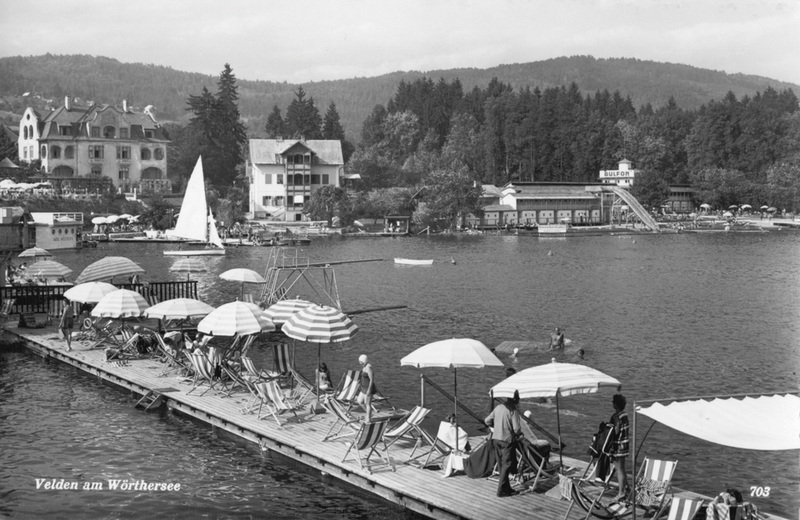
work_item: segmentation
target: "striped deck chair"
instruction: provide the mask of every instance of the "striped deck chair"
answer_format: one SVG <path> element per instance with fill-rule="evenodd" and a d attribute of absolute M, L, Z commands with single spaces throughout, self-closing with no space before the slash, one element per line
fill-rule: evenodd
<path fill-rule="evenodd" d="M 395 471 L 395 467 L 391 460 L 387 445 L 384 436 L 388 426 L 389 419 L 385 419 L 374 422 L 363 423 L 354 438 L 341 462 L 346 462 L 349 452 L 355 450 L 356 457 L 362 469 L 366 468 L 371 475 L 373 467 L 386 465 Z M 373 454 L 377 454 L 383 459 L 378 462 L 371 462 L 370 458 Z M 361 451 L 367 451 L 366 455 L 362 458 Z M 380 447 L 381 443 L 383 446 L 382 450 Z"/>
<path fill-rule="evenodd" d="M 400 439 L 406 439 L 414 441 L 415 445 L 408 459 L 410 461 L 413 457 L 415 452 L 422 443 L 421 423 L 430 412 L 432 410 L 419 406 L 418 405 L 397 423 L 395 427 L 385 433 L 385 437 L 390 440 L 386 446 L 391 446 Z"/>
<path fill-rule="evenodd" d="M 9 299 L 3 300 L 2 304 L 0 307 L 0 323 L 5 324 L 8 320 L 13 311 L 13 307 L 16 299 L 11 298 Z"/>
<path fill-rule="evenodd" d="M 349 414 L 348 410 L 338 401 L 330 396 L 326 396 L 321 402 L 326 409 L 335 419 L 333 424 L 324 437 L 323 441 L 333 440 L 353 435 L 359 430 L 360 420 Z M 348 428 L 343 434 L 341 431 Z"/>
<path fill-rule="evenodd" d="M 294 369 L 294 367 L 290 367 L 290 373 L 297 386 L 294 388 L 297 402 L 305 404 L 310 401 L 312 397 L 316 397 L 316 386 L 304 376 Z M 321 392 L 322 396 L 326 392 Z"/>
<path fill-rule="evenodd" d="M 220 391 L 215 387 L 219 384 L 225 390 L 227 390 L 224 383 L 215 378 L 214 372 L 214 368 L 211 362 L 202 352 L 197 351 L 189 355 L 194 371 L 194 379 L 192 383 L 192 389 L 186 394 L 188 395 L 206 382 L 208 387 L 200 396 L 205 395 L 209 390 L 213 389 L 218 392 Z"/>
<path fill-rule="evenodd" d="M 692 520 L 695 516 L 705 500 L 702 499 L 691 499 L 679 497 L 674 497 L 671 502 L 667 520 Z"/>
<path fill-rule="evenodd" d="M 273 379 L 274 375 L 262 369 L 258 369 L 250 357 L 246 356 L 242 356 L 240 359 L 242 367 L 241 375 L 245 377 L 252 383 L 267 381 Z"/>
<path fill-rule="evenodd" d="M 176 371 L 181 377 L 189 373 L 189 368 L 181 357 L 179 357 L 178 351 L 167 345 L 163 337 L 159 334 L 153 331 L 152 335 L 156 338 L 156 356 L 161 358 L 164 363 L 164 367 L 157 377 L 165 377 L 169 372 Z"/>
<path fill-rule="evenodd" d="M 343 375 L 339 385 L 334 393 L 334 398 L 343 403 L 350 405 L 353 405 L 360 391 L 360 386 L 361 370 L 348 370 Z"/>
<path fill-rule="evenodd" d="M 293 361 L 292 351 L 289 344 L 283 343 L 278 343 L 273 345 L 274 361 L 274 370 L 282 385 L 288 385 L 290 382 L 291 370 L 294 364 Z"/>
<path fill-rule="evenodd" d="M 299 417 L 296 412 L 298 405 L 287 397 L 277 383 L 273 380 L 254 384 L 261 400 L 261 405 L 259 408 L 258 418 L 261 419 L 261 410 L 266 405 L 267 410 L 277 422 L 278 426 L 283 426 L 277 416 L 289 410 L 299 421 Z"/>

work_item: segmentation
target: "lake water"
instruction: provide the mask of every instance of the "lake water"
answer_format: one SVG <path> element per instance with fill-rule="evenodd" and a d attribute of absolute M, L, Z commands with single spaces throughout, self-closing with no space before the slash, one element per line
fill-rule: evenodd
<path fill-rule="evenodd" d="M 472 337 L 493 348 L 505 340 L 534 342 L 515 359 L 500 354 L 505 364 L 520 369 L 556 360 L 585 363 L 619 379 L 630 404 L 635 399 L 797 390 L 800 359 L 800 233 L 782 231 L 767 233 L 715 233 L 540 239 L 520 236 L 365 238 L 319 238 L 304 250 L 313 262 L 381 258 L 387 261 L 337 265 L 334 272 L 345 311 L 400 305 L 408 308 L 354 315 L 359 332 L 351 342 L 322 346 L 322 355 L 337 382 L 344 370 L 357 367 L 358 354 L 370 354 L 381 391 L 397 406 L 410 407 L 419 402 L 419 370 L 400 366 L 400 358 L 426 343 L 452 337 Z M 66 367 L 45 363 L 25 351 L 0 351 L 0 513 L 15 517 L 122 517 L 165 516 L 329 518 L 405 517 L 409 514 L 335 486 L 265 456 L 252 446 L 215 436 L 208 427 L 166 414 L 145 414 L 134 409 L 132 397 Z M 643 447 L 646 455 L 680 460 L 674 479 L 678 486 L 713 495 L 734 486 L 749 497 L 751 486 L 770 487 L 770 496 L 752 499 L 762 510 L 793 518 L 800 507 L 797 495 L 800 472 L 797 453 L 745 451 L 709 444 L 656 424 Z M 561 426 L 567 455 L 585 459 L 586 447 L 598 423 L 612 415 L 611 393 L 561 398 Z M 96 249 L 59 253 L 55 258 L 76 271 L 104 256 L 117 255 L 133 258 L 148 271 L 143 280 L 159 281 L 186 277 L 167 272 L 174 259 L 162 256 L 160 245 L 102 244 Z M 233 267 L 248 267 L 263 273 L 268 248 L 230 248 L 225 257 L 205 257 L 210 271 L 197 275 L 200 297 L 215 306 L 235 299 L 239 285 L 218 279 L 218 274 Z M 93 481 L 116 478 L 182 483 L 180 493 L 36 491 L 36 477 Z M 458 398 L 481 415 L 489 411 L 488 389 L 505 376 L 500 369 L 459 370 Z M 553 404 L 525 403 L 536 421 L 555 433 L 557 416 Z M 544 350 L 553 326 L 562 327 L 574 346 L 554 355 Z M 297 363 L 302 373 L 313 374 L 317 346 L 298 343 Z M 450 412 L 453 405 L 429 389 L 426 398 L 436 424 Z M 453 389 L 453 371 L 426 368 L 424 373 L 446 389 Z M 432 266 L 398 267 L 391 262 L 394 256 L 436 260 Z M 479 425 L 462 413 L 462 425 L 475 434 Z M 271 364 L 271 353 L 255 352 L 257 364 Z M 297 286 L 299 296 L 323 301 Z M 585 360 L 577 360 L 576 348 L 585 349 Z M 651 423 L 644 417 L 639 434 Z"/>

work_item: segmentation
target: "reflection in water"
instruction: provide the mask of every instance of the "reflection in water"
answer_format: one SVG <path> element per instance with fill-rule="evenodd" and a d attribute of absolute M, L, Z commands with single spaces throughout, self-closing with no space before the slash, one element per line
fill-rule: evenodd
<path fill-rule="evenodd" d="M 361 330 L 350 343 L 322 345 L 322 355 L 336 383 L 346 369 L 356 368 L 359 354 L 369 353 L 380 389 L 398 406 L 409 407 L 419 402 L 419 370 L 400 366 L 400 358 L 426 343 L 451 337 L 473 337 L 493 348 L 505 340 L 534 342 L 514 359 L 501 352 L 500 359 L 519 370 L 555 360 L 588 364 L 621 380 L 630 407 L 634 399 L 797 389 L 800 356 L 797 282 L 800 277 L 800 234 L 719 233 L 627 237 L 607 236 L 554 240 L 510 236 L 317 239 L 306 250 L 312 261 L 384 258 L 388 261 L 338 265 L 335 270 L 344 311 L 407 304 L 406 309 L 358 314 L 353 318 Z M 21 386 L 34 385 L 23 400 L 6 398 L 20 383 L 0 394 L 1 411 L 19 420 L 2 422 L 3 433 L 20 438 L 38 438 L 35 453 L 1 451 L 14 464 L 0 464 L 3 481 L 18 476 L 49 475 L 93 479 L 105 474 L 153 479 L 178 471 L 192 489 L 184 504 L 235 504 L 239 511 L 270 510 L 296 478 L 300 517 L 314 516 L 320 503 L 356 517 L 371 514 L 372 503 L 348 502 L 340 491 L 284 468 L 278 470 L 247 446 L 220 442 L 207 431 L 171 418 L 158 418 L 132 411 L 128 396 L 110 390 L 96 403 L 98 391 L 105 389 L 71 371 L 49 367 L 46 371 L 67 372 L 59 388 L 49 390 L 40 372 Z M 651 457 L 678 458 L 675 485 L 714 495 L 730 486 L 749 492 L 750 486 L 770 486 L 771 496 L 753 499 L 760 508 L 790 516 L 800 505 L 795 492 L 800 476 L 796 454 L 742 451 L 709 444 L 656 425 L 648 436 L 644 451 Z M 566 455 L 582 458 L 599 421 L 608 419 L 613 411 L 610 394 L 567 396 L 560 401 Z M 237 297 L 240 285 L 217 278 L 225 270 L 242 266 L 263 272 L 267 248 L 231 248 L 225 257 L 204 258 L 210 270 L 196 275 L 201 299 L 218 306 Z M 55 259 L 76 271 L 106 254 L 129 256 L 146 268 L 145 280 L 183 279 L 167 270 L 175 259 L 164 258 L 158 245 L 101 244 L 97 249 L 57 254 Z M 489 410 L 488 389 L 504 377 L 503 369 L 459 370 L 459 397 L 480 415 Z M 95 512 L 100 516 L 116 500 L 128 501 L 136 511 L 159 510 L 161 501 L 103 494 Z M 557 415 L 550 404 L 523 403 L 538 423 L 555 432 Z M 317 345 L 297 343 L 297 363 L 302 373 L 313 374 Z M 453 406 L 430 390 L 425 400 L 432 409 L 431 424 L 438 424 Z M 549 333 L 557 325 L 573 342 L 573 349 L 547 353 Z M 435 258 L 431 267 L 396 269 L 392 258 Z M 424 373 L 446 389 L 453 388 L 452 371 L 424 368 Z M 25 364 L 26 355 L 2 355 L 5 383 L 11 362 Z M 271 366 L 272 354 L 261 348 L 254 356 L 258 366 Z M 465 415 L 458 423 L 475 434 L 479 425 Z M 64 425 L 84 425 L 74 438 L 64 434 Z M 10 496 L 31 496 L 29 488 L 16 486 Z M 640 421 L 640 436 L 651 424 L 646 418 Z M 41 507 L 16 498 L 17 507 Z M 319 295 L 297 291 L 298 295 L 317 301 Z M 155 437 L 164 436 L 163 447 L 146 439 Z M 585 350 L 581 360 L 575 349 Z"/>

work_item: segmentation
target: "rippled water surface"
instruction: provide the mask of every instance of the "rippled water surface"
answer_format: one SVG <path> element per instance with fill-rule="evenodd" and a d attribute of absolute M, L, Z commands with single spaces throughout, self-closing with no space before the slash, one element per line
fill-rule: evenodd
<path fill-rule="evenodd" d="M 375 238 L 365 239 L 320 238 L 303 251 L 314 261 L 382 258 L 387 261 L 337 265 L 335 271 L 342 303 L 347 312 L 403 304 L 408 308 L 354 315 L 360 333 L 349 343 L 322 346 L 322 355 L 337 381 L 345 369 L 356 368 L 358 354 L 370 353 L 381 389 L 398 406 L 411 407 L 419 401 L 419 370 L 400 366 L 400 358 L 426 343 L 451 337 L 473 337 L 493 348 L 505 340 L 533 342 L 515 360 L 501 354 L 504 363 L 520 369 L 548 362 L 554 354 L 545 352 L 549 331 L 558 324 L 574 346 L 554 356 L 560 361 L 586 363 L 621 380 L 628 400 L 797 389 L 800 358 L 800 233 L 775 232 L 541 239 L 511 236 Z M 246 517 L 332 518 L 401 517 L 405 514 L 374 501 L 351 497 L 351 492 L 261 455 L 256 448 L 215 435 L 206 427 L 169 415 L 146 414 L 133 409 L 133 396 L 98 384 L 96 380 L 65 367 L 46 363 L 24 351 L 1 351 L 0 360 L 0 513 L 15 517 Z M 713 445 L 655 425 L 643 447 L 649 456 L 680 459 L 675 484 L 712 495 L 734 485 L 748 495 L 752 486 L 770 486 L 770 497 L 752 499 L 763 509 L 793 518 L 800 506 L 797 492 L 800 476 L 797 453 L 746 451 Z M 609 393 L 561 398 L 561 424 L 567 455 L 582 458 L 592 433 L 612 412 Z M 167 271 L 174 260 L 163 256 L 159 245 L 101 244 L 97 249 L 60 253 L 55 258 L 78 272 L 104 255 L 129 256 L 147 269 L 145 280 L 158 281 L 182 278 Z M 197 276 L 201 298 L 216 306 L 236 298 L 240 286 L 217 279 L 220 272 L 243 266 L 263 271 L 268 248 L 230 248 L 226 257 L 204 258 L 210 270 Z M 181 492 L 36 491 L 36 477 L 94 482 L 113 478 L 182 483 Z M 462 370 L 458 374 L 458 397 L 481 415 L 488 411 L 488 389 L 503 378 L 502 369 Z M 537 421 L 555 433 L 556 415 L 554 405 L 527 403 Z M 300 371 L 311 374 L 317 346 L 297 344 Z M 426 397 L 437 423 L 453 406 L 430 390 Z M 395 267 L 392 257 L 435 258 L 433 266 Z M 427 368 L 424 373 L 449 390 L 453 385 L 453 372 Z M 462 423 L 475 434 L 478 424 L 463 414 Z M 297 285 L 297 294 L 320 301 L 320 297 Z M 264 351 L 254 354 L 260 364 L 272 363 Z M 574 353 L 580 347 L 587 353 L 581 362 Z M 643 418 L 640 434 L 651 424 Z"/>

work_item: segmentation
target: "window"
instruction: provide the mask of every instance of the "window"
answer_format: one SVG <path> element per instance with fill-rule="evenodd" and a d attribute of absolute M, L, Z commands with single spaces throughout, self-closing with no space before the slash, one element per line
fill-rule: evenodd
<path fill-rule="evenodd" d="M 160 161 L 164 159 L 164 150 L 161 148 L 156 148 L 154 151 L 154 159 Z"/>
<path fill-rule="evenodd" d="M 66 146 L 64 151 L 64 155 L 66 159 L 73 159 L 74 157 L 74 147 L 70 145 L 71 146 Z"/>
<path fill-rule="evenodd" d="M 27 140 L 28 138 L 28 128 L 26 125 L 23 129 L 24 139 Z"/>
<path fill-rule="evenodd" d="M 281 174 L 276 174 L 276 184 L 283 184 L 283 175 Z"/>
<path fill-rule="evenodd" d="M 91 176 L 94 177 L 98 177 L 102 176 L 102 166 L 98 165 L 93 165 L 91 168 Z"/>
<path fill-rule="evenodd" d="M 60 146 L 51 146 L 51 158 L 54 159 L 59 159 L 61 156 L 61 151 Z"/>
<path fill-rule="evenodd" d="M 47 157 L 47 149 L 45 145 L 42 145 L 41 148 L 41 158 L 44 159 Z"/>
<path fill-rule="evenodd" d="M 151 156 L 151 151 L 147 148 L 142 147 L 140 152 L 141 154 L 141 159 L 144 160 L 150 160 Z"/>
<path fill-rule="evenodd" d="M 294 160 L 295 164 L 303 164 L 303 156 L 298 154 L 299 155 L 295 155 L 295 159 Z"/>
<path fill-rule="evenodd" d="M 58 126 L 58 132 L 60 136 L 71 136 L 72 134 L 72 130 L 71 126 Z"/>
<path fill-rule="evenodd" d="M 118 179 L 121 180 L 128 180 L 129 178 L 129 168 L 126 166 L 120 166 L 118 170 Z"/>
<path fill-rule="evenodd" d="M 272 202 L 272 197 L 270 196 L 266 196 L 262 197 L 262 205 L 265 206 L 270 206 Z"/>
<path fill-rule="evenodd" d="M 284 197 L 282 196 L 276 196 L 274 200 L 275 200 L 274 205 L 278 207 L 280 207 L 284 206 Z"/>
<path fill-rule="evenodd" d="M 129 129 L 127 128 L 120 128 L 120 138 L 123 139 L 128 139 L 129 137 Z"/>
<path fill-rule="evenodd" d="M 116 146 L 116 158 L 119 160 L 131 160 L 131 146 Z"/>
<path fill-rule="evenodd" d="M 299 174 L 295 174 L 294 177 L 294 185 L 302 185 L 303 183 L 303 175 Z"/>
<path fill-rule="evenodd" d="M 322 177 L 322 184 L 326 185 L 329 184 L 330 184 L 329 175 L 330 174 L 323 174 Z"/>
<path fill-rule="evenodd" d="M 293 180 L 294 176 L 292 175 L 287 175 L 287 185 L 293 185 Z"/>
<path fill-rule="evenodd" d="M 307 174 L 303 176 L 303 184 L 306 185 L 310 185 L 310 180 L 311 182 L 310 176 L 311 175 Z"/>
<path fill-rule="evenodd" d="M 316 185 L 320 184 L 320 175 L 318 174 L 312 174 L 311 177 L 311 183 L 312 185 L 316 184 Z"/>
<path fill-rule="evenodd" d="M 29 148 L 25 147 L 23 149 L 23 159 L 26 160 L 28 159 L 28 149 Z"/>
<path fill-rule="evenodd" d="M 92 126 L 90 130 L 90 136 L 95 138 L 99 138 L 100 136 L 100 128 L 96 126 Z"/>
<path fill-rule="evenodd" d="M 267 173 L 265 174 L 264 175 L 264 183 L 267 184 L 271 184 L 272 182 L 272 174 Z"/>
<path fill-rule="evenodd" d="M 34 139 L 35 137 L 33 129 L 33 127 L 32 125 L 28 127 L 29 134 L 31 139 Z"/>
<path fill-rule="evenodd" d="M 145 138 L 152 138 L 154 137 L 154 133 L 153 130 L 145 130 Z"/>
<path fill-rule="evenodd" d="M 90 145 L 88 148 L 89 159 L 103 159 L 104 155 L 103 150 L 104 147 L 101 145 Z"/>
<path fill-rule="evenodd" d="M 103 129 L 103 137 L 109 139 L 113 139 L 116 135 L 116 128 L 112 126 L 108 125 L 110 126 L 105 126 Z"/>
<path fill-rule="evenodd" d="M 311 158 L 310 154 L 306 154 L 303 158 L 304 158 L 304 164 L 309 165 L 310 165 L 311 162 Z"/>

